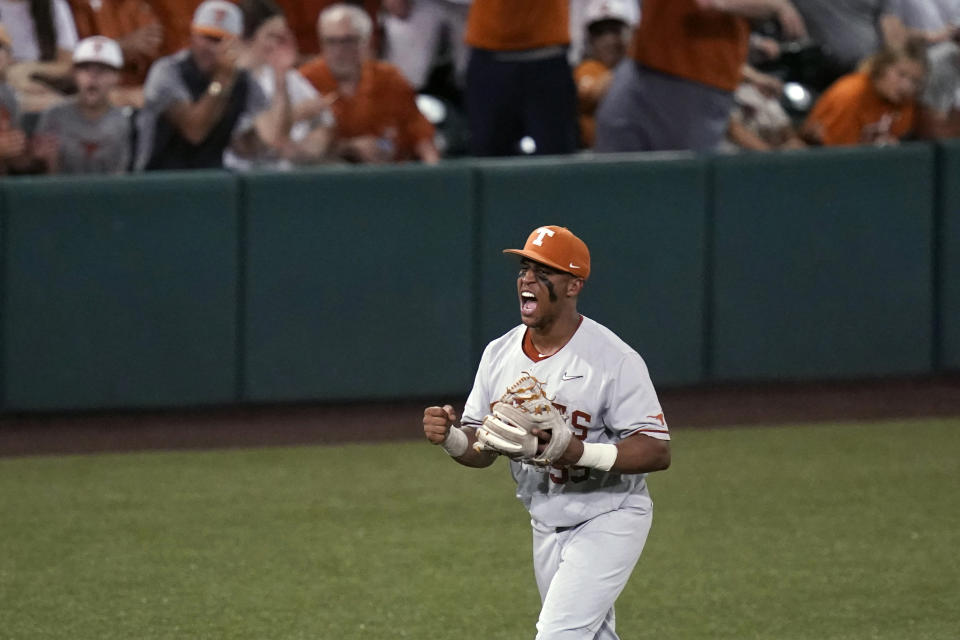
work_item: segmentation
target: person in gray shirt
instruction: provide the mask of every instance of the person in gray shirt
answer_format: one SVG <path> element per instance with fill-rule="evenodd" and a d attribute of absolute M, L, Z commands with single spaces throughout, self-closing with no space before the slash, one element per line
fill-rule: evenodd
<path fill-rule="evenodd" d="M 196 10 L 192 21 L 190 48 L 155 61 L 144 84 L 145 105 L 138 117 L 138 145 L 135 168 L 147 170 L 167 170 L 223 167 L 224 150 L 230 149 L 240 157 L 249 157 L 280 143 L 290 127 L 290 109 L 286 91 L 277 91 L 269 101 L 259 85 L 240 64 L 240 37 L 243 33 L 243 14 L 238 6 L 224 0 L 205 0 Z"/>
<path fill-rule="evenodd" d="M 925 36 L 929 42 L 934 43 L 949 39 L 960 22 L 960 0 L 894 0 L 896 12 L 907 29 Z"/>
<path fill-rule="evenodd" d="M 897 12 L 900 7 L 900 0 L 794 0 L 794 4 L 806 23 L 811 39 L 824 49 L 825 59 L 820 90 L 842 75 L 853 71 L 861 61 L 878 51 L 887 40 L 891 31 L 902 34 L 903 24 Z"/>
<path fill-rule="evenodd" d="M 36 153 L 45 161 L 48 173 L 89 174 L 113 174 L 126 172 L 130 161 L 130 120 L 122 111 L 111 104 L 109 97 L 111 89 L 117 86 L 123 63 L 120 47 L 114 40 L 101 36 L 93 36 L 78 43 L 73 55 L 73 76 L 78 89 L 77 96 L 43 111 L 34 133 L 39 142 Z"/>

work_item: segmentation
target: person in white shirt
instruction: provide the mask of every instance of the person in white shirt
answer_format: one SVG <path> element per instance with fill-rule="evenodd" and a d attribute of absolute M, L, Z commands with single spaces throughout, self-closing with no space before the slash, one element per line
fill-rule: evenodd
<path fill-rule="evenodd" d="M 297 59 L 296 41 L 282 10 L 273 0 L 237 0 L 244 15 L 244 49 L 239 64 L 248 70 L 269 102 L 274 102 L 279 87 L 284 88 L 289 112 L 286 118 L 290 126 L 284 135 L 272 145 L 263 147 L 256 153 L 247 157 L 239 157 L 231 148 L 225 152 L 224 165 L 234 170 L 262 169 L 288 170 L 299 164 L 321 163 L 328 160 L 332 142 L 334 118 L 329 107 L 332 97 L 325 99 L 302 74 L 293 67 Z"/>
<path fill-rule="evenodd" d="M 431 71 L 438 61 L 441 38 L 445 33 L 457 85 L 463 86 L 468 56 L 468 50 L 464 40 L 465 28 L 471 0 L 382 0 L 384 11 L 383 23 L 386 45 L 386 60 L 398 67 L 413 87 L 418 90 L 426 85 Z"/>
<path fill-rule="evenodd" d="M 423 420 L 424 434 L 431 443 L 441 446 L 456 462 L 469 467 L 488 467 L 505 451 L 490 450 L 484 422 L 493 404 L 520 378 L 529 374 L 541 384 L 554 406 L 563 413 L 573 437 L 548 469 L 511 454 L 510 468 L 517 485 L 517 495 L 532 516 L 534 568 L 542 602 L 537 639 L 572 638 L 617 640 L 613 604 L 623 589 L 643 549 L 652 521 L 652 504 L 646 482 L 646 473 L 666 469 L 670 463 L 670 433 L 643 358 L 610 330 L 577 312 L 577 300 L 590 274 L 590 255 L 586 244 L 565 227 L 543 225 L 532 232 L 523 248 L 504 251 L 521 257 L 517 286 L 521 324 L 486 346 L 459 425 L 452 405 L 426 407 Z M 541 456 L 552 435 L 536 429 Z"/>

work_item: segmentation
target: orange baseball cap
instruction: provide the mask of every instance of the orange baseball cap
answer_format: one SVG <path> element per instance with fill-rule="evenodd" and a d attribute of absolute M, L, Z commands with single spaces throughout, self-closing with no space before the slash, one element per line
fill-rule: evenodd
<path fill-rule="evenodd" d="M 514 254 L 525 257 L 553 268 L 586 279 L 590 274 L 590 256 L 589 251 L 585 243 L 567 228 L 553 225 L 537 227 L 529 236 L 523 249 L 504 249 L 503 254 Z"/>

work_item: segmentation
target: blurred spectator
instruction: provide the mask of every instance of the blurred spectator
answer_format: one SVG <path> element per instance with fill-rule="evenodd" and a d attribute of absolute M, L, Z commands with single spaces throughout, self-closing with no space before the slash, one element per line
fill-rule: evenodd
<path fill-rule="evenodd" d="M 12 61 L 12 42 L 4 26 L 0 23 L 0 176 L 8 173 L 11 167 L 24 160 L 27 154 L 27 137 L 20 127 L 20 112 L 16 93 L 6 82 L 6 72 Z"/>
<path fill-rule="evenodd" d="M 584 148 L 592 148 L 595 138 L 595 113 L 597 106 L 609 87 L 613 76 L 613 70 L 625 56 L 630 42 L 630 28 L 635 22 L 630 8 L 635 6 L 630 0 L 589 0 L 586 5 L 584 28 L 587 33 L 586 59 L 574 69 L 574 77 L 577 87 L 581 143 Z"/>
<path fill-rule="evenodd" d="M 936 139 L 960 137 L 960 46 L 954 41 L 947 41 L 931 47 L 928 52 L 929 71 L 925 89 L 922 95 L 918 126 L 918 136 L 927 139 Z"/>
<path fill-rule="evenodd" d="M 960 20 L 960 0 L 893 0 L 895 7 L 895 13 L 902 22 L 905 37 L 923 37 L 930 45 L 950 40 L 957 31 Z"/>
<path fill-rule="evenodd" d="M 419 90 L 426 85 L 430 72 L 437 60 L 442 37 L 445 33 L 453 62 L 456 84 L 463 85 L 467 59 L 467 48 L 463 38 L 471 0 L 383 0 L 385 15 L 383 19 L 386 53 L 386 59 L 400 69 L 414 88 Z"/>
<path fill-rule="evenodd" d="M 78 38 L 71 10 L 66 0 L 0 0 L 0 20 L 6 27 L 11 39 L 11 47 L 15 64 L 7 71 L 7 81 L 19 93 L 21 109 L 26 112 L 38 112 L 62 100 L 73 88 L 70 84 L 71 55 Z"/>
<path fill-rule="evenodd" d="M 821 67 L 821 77 L 816 88 L 820 90 L 831 84 L 838 78 L 855 70 L 861 62 L 888 44 L 895 48 L 904 46 L 908 35 L 898 11 L 900 11 L 905 0 L 793 0 L 798 10 L 806 22 L 812 39 L 823 48 L 824 58 Z M 934 0 L 916 0 L 922 2 L 930 2 Z"/>
<path fill-rule="evenodd" d="M 191 26 L 192 18 L 197 8 L 201 4 L 201 0 L 150 0 L 150 4 L 163 30 L 163 40 L 160 51 L 161 55 L 166 56 L 176 53 L 190 46 L 191 40 Z"/>
<path fill-rule="evenodd" d="M 513 0 L 474 0 L 468 18 L 466 41 L 472 47 L 467 71 L 466 102 L 471 139 L 470 144 L 472 154 L 478 156 L 509 156 L 521 153 L 554 154 L 572 153 L 578 148 L 576 90 L 566 52 L 570 40 L 569 25 L 569 0 L 543 0 L 520 2 Z"/>
<path fill-rule="evenodd" d="M 806 146 L 795 129 L 792 120 L 780 103 L 778 94 L 771 93 L 767 88 L 748 82 L 742 82 L 734 94 L 735 107 L 731 117 L 726 141 L 719 147 L 723 151 L 734 151 L 741 150 L 764 151 L 802 148 Z"/>
<path fill-rule="evenodd" d="M 241 158 L 228 149 L 225 156 L 225 166 L 235 169 L 265 168 L 288 169 L 296 163 L 321 162 L 327 158 L 333 134 L 333 117 L 328 105 L 310 83 L 293 66 L 297 58 L 296 42 L 280 7 L 271 0 L 240 0 L 239 5 L 244 13 L 244 43 L 243 66 L 247 67 L 268 99 L 272 100 L 277 91 L 285 89 L 290 110 L 288 121 L 293 123 L 278 144 L 248 158 Z"/>
<path fill-rule="evenodd" d="M 159 56 L 163 38 L 163 30 L 155 14 L 145 0 L 70 0 L 79 37 L 84 38 L 100 35 L 117 41 L 123 54 L 124 64 L 118 88 L 112 93 L 112 101 L 117 105 L 128 105 L 140 108 L 143 102 L 142 87 L 149 67 Z"/>
<path fill-rule="evenodd" d="M 35 131 L 35 137 L 49 136 L 49 142 L 42 146 L 47 173 L 121 173 L 128 170 L 130 162 L 130 122 L 127 116 L 110 102 L 110 92 L 117 84 L 124 66 L 121 48 L 114 40 L 101 36 L 93 36 L 81 41 L 73 52 L 73 74 L 78 90 L 77 96 L 50 108 L 42 114 Z"/>
<path fill-rule="evenodd" d="M 286 91 L 277 90 L 272 104 L 267 100 L 259 86 L 237 63 L 242 48 L 239 39 L 243 32 L 243 15 L 237 6 L 224 0 L 206 0 L 197 9 L 193 18 L 190 48 L 155 62 L 148 75 L 144 89 L 145 103 L 138 122 L 138 147 L 136 165 L 138 169 L 177 169 L 222 167 L 223 153 L 230 146 L 238 156 L 250 156 L 262 147 L 277 144 L 289 127 Z"/>
<path fill-rule="evenodd" d="M 825 145 L 894 144 L 914 130 L 916 116 L 916 99 L 924 83 L 927 62 L 924 41 L 911 40 L 903 50 L 888 47 L 869 59 L 861 70 L 842 77 L 823 94 L 814 106 L 803 127 L 804 136 L 812 142 Z"/>
<path fill-rule="evenodd" d="M 750 33 L 747 18 L 775 17 L 789 38 L 805 37 L 804 23 L 788 0 L 645 0 L 642 20 L 634 35 L 632 58 L 617 66 L 611 86 L 597 113 L 597 151 L 690 150 L 712 150 L 725 139 L 734 103 L 733 94 L 740 83 L 747 56 Z"/>
<path fill-rule="evenodd" d="M 321 52 L 320 44 L 317 37 L 317 24 L 320 13 L 328 7 L 343 0 L 278 0 L 278 3 L 284 11 L 289 24 L 295 35 L 300 53 L 305 58 L 311 58 Z M 362 6 L 375 24 L 381 4 L 381 0 L 354 0 L 351 4 Z M 376 51 L 377 40 L 375 32 L 371 40 L 373 51 Z"/>
<path fill-rule="evenodd" d="M 596 3 L 591 0 L 570 0 L 569 10 L 570 22 L 570 44 L 568 52 L 568 58 L 571 65 L 575 67 L 585 59 L 588 36 L 587 31 L 588 14 L 591 6 Z M 640 19 L 642 0 L 619 0 L 614 3 L 619 5 L 618 10 L 624 13 L 627 18 L 627 22 L 632 26 L 638 24 Z"/>
<path fill-rule="evenodd" d="M 321 57 L 302 67 L 300 71 L 318 91 L 331 99 L 336 135 L 334 156 L 351 162 L 376 163 L 417 159 L 430 163 L 438 162 L 439 154 L 434 143 L 434 128 L 418 110 L 413 89 L 397 68 L 387 63 L 371 59 L 370 43 L 372 23 L 366 12 L 358 7 L 346 4 L 334 4 L 321 13 L 318 24 L 318 31 L 324 53 Z"/>

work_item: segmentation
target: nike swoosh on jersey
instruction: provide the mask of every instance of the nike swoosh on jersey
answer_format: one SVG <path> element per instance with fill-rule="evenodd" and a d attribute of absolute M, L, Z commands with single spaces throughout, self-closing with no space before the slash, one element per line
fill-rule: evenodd
<path fill-rule="evenodd" d="M 561 381 L 568 381 L 582 378 L 585 376 L 581 375 L 572 376 L 564 372 L 561 378 Z"/>

